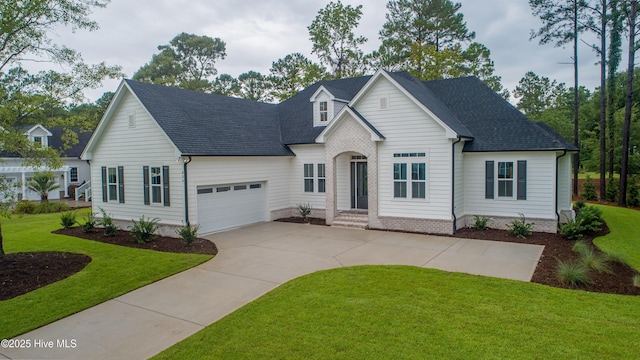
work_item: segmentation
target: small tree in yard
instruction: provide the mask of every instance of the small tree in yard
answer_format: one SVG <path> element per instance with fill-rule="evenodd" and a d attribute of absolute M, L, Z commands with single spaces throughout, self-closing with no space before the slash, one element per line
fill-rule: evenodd
<path fill-rule="evenodd" d="M 54 176 L 52 172 L 39 172 L 33 175 L 32 180 L 27 183 L 27 187 L 31 190 L 38 193 L 41 198 L 41 202 L 48 202 L 48 196 L 49 192 L 56 190 L 60 188 L 59 184 L 56 183 Z"/>
<path fill-rule="evenodd" d="M 583 191 L 581 195 L 583 199 L 593 201 L 597 200 L 597 195 L 596 188 L 594 183 L 590 176 L 587 176 L 585 181 L 583 184 Z"/>

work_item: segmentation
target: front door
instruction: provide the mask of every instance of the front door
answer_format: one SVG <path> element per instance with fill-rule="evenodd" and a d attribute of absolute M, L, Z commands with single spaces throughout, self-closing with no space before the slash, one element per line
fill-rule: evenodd
<path fill-rule="evenodd" d="M 368 185 L 367 162 L 358 161 L 360 162 L 351 162 L 351 208 L 356 209 L 368 209 Z"/>

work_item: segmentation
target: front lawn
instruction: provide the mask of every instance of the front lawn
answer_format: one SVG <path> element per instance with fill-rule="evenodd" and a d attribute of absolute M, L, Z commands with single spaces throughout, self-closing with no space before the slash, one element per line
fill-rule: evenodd
<path fill-rule="evenodd" d="M 60 214 L 15 216 L 10 219 L 1 219 L 5 252 L 55 251 L 86 254 L 93 260 L 80 272 L 68 278 L 18 297 L 0 302 L 0 312 L 3 316 L 0 322 L 0 338 L 10 338 L 39 327 L 123 294 L 140 287 L 202 263 L 212 257 L 207 255 L 177 254 L 135 249 L 96 242 L 62 235 L 52 234 L 51 231 L 61 228 L 59 223 Z M 77 212 L 79 219 L 85 216 L 89 209 Z"/>
<path fill-rule="evenodd" d="M 402 358 L 411 359 L 438 358 L 452 359 L 505 358 L 598 358 L 607 359 L 640 358 L 640 297 L 593 293 L 555 288 L 537 284 L 403 266 L 364 266 L 323 271 L 292 280 L 158 355 L 157 359 L 279 358 L 338 359 Z M 640 220 L 640 211 L 603 206 L 603 215 L 612 233 L 594 241 L 604 252 L 624 253 L 630 265 L 640 270 L 640 242 L 636 230 Z"/>
<path fill-rule="evenodd" d="M 561 289 L 530 283 L 405 266 L 365 266 L 322 271 L 296 279 L 285 284 L 160 354 L 157 359 L 258 359 L 281 358 L 316 359 L 416 359 L 435 358 L 450 359 L 507 358 L 574 358 L 627 359 L 640 357 L 640 324 L 638 317 L 640 298 Z"/>

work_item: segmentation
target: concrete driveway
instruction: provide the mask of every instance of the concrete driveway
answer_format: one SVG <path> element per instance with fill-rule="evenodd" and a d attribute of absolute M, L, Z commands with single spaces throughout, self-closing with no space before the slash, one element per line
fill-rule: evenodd
<path fill-rule="evenodd" d="M 77 359 L 145 359 L 189 336 L 287 281 L 305 274 L 325 269 L 366 264 L 402 264 L 504 278 L 530 281 L 544 246 L 378 231 L 359 230 L 277 222 L 269 222 L 206 236 L 218 246 L 219 254 L 209 262 L 162 280 L 20 336 L 31 341 L 32 347 L 20 350 L 0 348 L 0 358 L 23 359 L 50 359 L 54 358 Z M 53 341 L 54 347 L 34 347 L 35 341 Z M 64 340 L 76 347 L 63 347 Z"/>

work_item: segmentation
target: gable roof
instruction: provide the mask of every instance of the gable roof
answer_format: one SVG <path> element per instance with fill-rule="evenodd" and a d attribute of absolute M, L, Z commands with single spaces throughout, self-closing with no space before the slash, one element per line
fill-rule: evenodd
<path fill-rule="evenodd" d="M 293 154 L 281 141 L 278 117 L 278 105 L 263 103 L 230 97 L 144 83 L 125 79 L 127 85 L 183 155 L 206 156 L 284 156 Z"/>
<path fill-rule="evenodd" d="M 451 112 L 473 135 L 473 141 L 466 142 L 463 151 L 468 152 L 525 151 L 558 150 L 578 151 L 575 147 L 564 139 L 549 127 L 542 127 L 529 119 L 512 105 L 475 77 L 463 77 L 463 78 L 429 81 L 424 83 L 425 87 L 429 88 Z"/>
<path fill-rule="evenodd" d="M 326 139 L 329 134 L 332 133 L 339 123 L 343 121 L 347 117 L 344 115 L 348 114 L 369 133 L 371 137 L 371 141 L 381 141 L 386 138 L 367 120 L 356 110 L 348 105 L 344 106 L 331 122 L 327 125 L 316 139 L 316 141 L 322 143 L 326 142 Z"/>
<path fill-rule="evenodd" d="M 57 127 L 47 128 L 39 124 L 34 125 L 23 125 L 16 127 L 19 129 L 26 135 L 34 128 L 39 127 L 43 129 L 48 135 L 48 146 L 57 150 L 60 152 L 61 157 L 66 158 L 79 158 L 84 148 L 87 144 L 92 134 L 92 131 L 84 131 L 74 128 L 68 129 L 72 131 L 77 135 L 78 143 L 73 145 L 68 149 L 64 149 L 65 143 L 64 145 L 63 135 L 67 129 Z M 17 153 L 11 153 L 3 151 L 0 153 L 0 157 L 13 158 L 19 158 L 22 156 Z"/>

